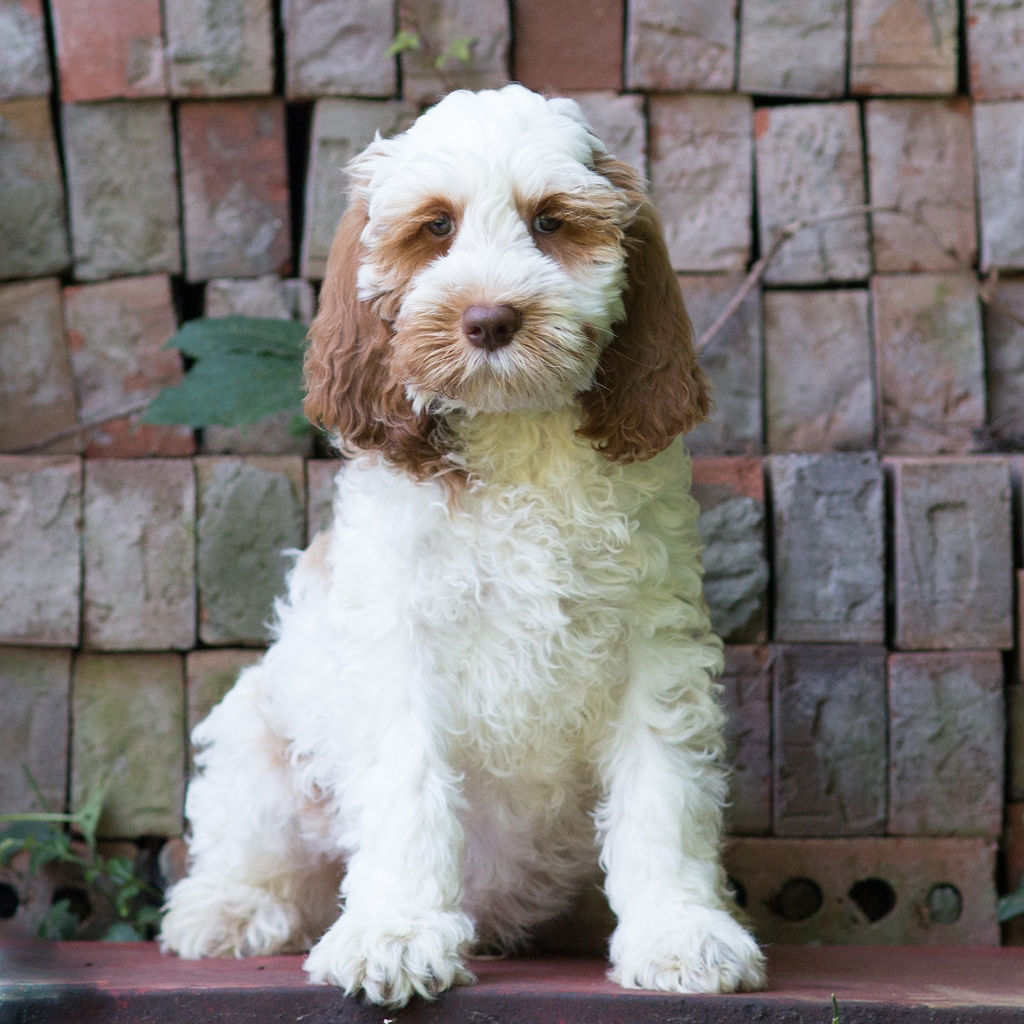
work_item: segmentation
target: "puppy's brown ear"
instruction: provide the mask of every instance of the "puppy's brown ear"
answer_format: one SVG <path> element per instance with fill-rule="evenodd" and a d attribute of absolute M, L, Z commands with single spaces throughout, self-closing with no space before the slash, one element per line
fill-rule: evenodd
<path fill-rule="evenodd" d="M 354 197 L 339 225 L 330 250 L 317 314 L 311 325 L 304 367 L 307 392 L 303 410 L 312 422 L 340 436 L 344 450 L 377 450 L 396 466 L 423 480 L 444 467 L 443 454 L 432 443 L 434 424 L 431 416 L 414 412 L 402 384 L 392 373 L 391 329 L 357 293 L 357 278 L 361 249 L 360 237 L 368 219 L 365 201 Z"/>
<path fill-rule="evenodd" d="M 692 329 L 666 247 L 661 224 L 637 171 L 625 164 L 603 155 L 596 160 L 596 170 L 629 196 L 637 213 L 626 230 L 627 285 L 624 296 L 625 316 L 600 361 L 593 387 L 581 396 L 584 419 L 578 431 L 611 460 L 626 462 L 647 459 L 666 448 L 677 435 L 688 431 L 704 420 L 710 407 L 709 381 L 698 363 L 693 344 Z"/>

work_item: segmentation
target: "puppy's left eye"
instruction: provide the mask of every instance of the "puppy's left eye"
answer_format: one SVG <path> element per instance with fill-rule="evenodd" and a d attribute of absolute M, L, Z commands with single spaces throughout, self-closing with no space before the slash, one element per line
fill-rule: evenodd
<path fill-rule="evenodd" d="M 563 221 L 553 216 L 545 214 L 539 214 L 534 218 L 532 226 L 535 231 L 541 234 L 551 234 L 557 231 L 561 226 Z"/>
<path fill-rule="evenodd" d="M 432 220 L 426 223 L 427 230 L 433 235 L 440 238 L 446 237 L 452 234 L 454 230 L 454 223 L 451 217 L 446 214 L 440 214 Z"/>

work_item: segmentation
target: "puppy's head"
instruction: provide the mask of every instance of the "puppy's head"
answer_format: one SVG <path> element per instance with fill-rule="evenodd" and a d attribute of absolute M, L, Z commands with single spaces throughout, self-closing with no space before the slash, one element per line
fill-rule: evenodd
<path fill-rule="evenodd" d="M 708 406 L 706 380 L 696 361 L 686 314 L 657 219 L 637 172 L 609 157 L 571 100 L 548 100 L 517 85 L 494 92 L 451 94 L 396 139 L 375 141 L 350 164 L 351 199 L 332 246 L 306 363 L 308 416 L 339 435 L 348 448 L 380 451 L 389 461 L 421 478 L 446 468 L 445 418 L 451 414 L 559 408 L 577 402 L 582 410 L 580 432 L 611 460 L 650 458 L 703 418 Z"/>

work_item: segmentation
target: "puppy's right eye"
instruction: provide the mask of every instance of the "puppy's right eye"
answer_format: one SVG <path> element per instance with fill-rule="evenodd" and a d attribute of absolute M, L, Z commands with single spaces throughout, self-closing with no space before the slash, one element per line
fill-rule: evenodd
<path fill-rule="evenodd" d="M 436 237 L 442 238 L 451 235 L 454 231 L 454 223 L 451 217 L 446 214 L 441 214 L 426 223 L 426 227 L 427 231 Z"/>

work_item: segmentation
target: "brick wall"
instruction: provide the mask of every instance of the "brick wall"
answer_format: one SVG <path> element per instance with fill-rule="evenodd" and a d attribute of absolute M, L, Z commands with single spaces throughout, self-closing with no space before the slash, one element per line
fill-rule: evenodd
<path fill-rule="evenodd" d="M 258 0 L 1 0 L 0 10 L 0 614 L 0 809 L 31 810 L 39 802 L 21 767 L 29 768 L 46 802 L 73 806 L 110 772 L 103 836 L 154 846 L 181 833 L 187 730 L 259 651 L 288 548 L 301 545 L 322 521 L 333 461 L 278 417 L 246 431 L 142 427 L 137 409 L 183 371 L 178 353 L 161 348 L 182 318 L 238 312 L 308 321 L 342 199 L 341 165 L 374 135 L 402 128 L 422 105 L 453 86 L 488 87 L 508 80 L 575 95 L 615 153 L 647 169 L 698 334 L 708 330 L 754 267 L 753 285 L 701 356 L 716 385 L 717 414 L 692 435 L 713 617 L 730 644 L 725 688 L 735 760 L 729 867 L 763 936 L 776 941 L 997 942 L 994 903 L 998 844 L 1002 844 L 1001 888 L 1015 887 L 1024 871 L 1024 703 L 1022 689 L 1024 362 L 1024 6 L 986 0 L 739 0 L 456 1 Z M 392 59 L 386 52 L 400 26 L 419 32 L 422 48 Z M 472 61 L 435 66 L 449 42 L 472 37 Z M 25 927 L 24 907 L 0 931 Z"/>

